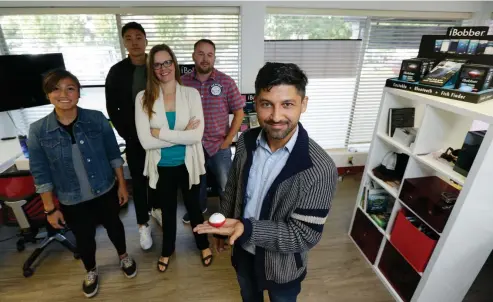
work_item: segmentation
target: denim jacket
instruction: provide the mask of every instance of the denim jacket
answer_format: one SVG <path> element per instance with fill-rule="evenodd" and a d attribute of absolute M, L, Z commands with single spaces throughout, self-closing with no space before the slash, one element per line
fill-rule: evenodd
<path fill-rule="evenodd" d="M 28 148 L 30 156 L 30 169 L 34 179 L 37 193 L 53 192 L 59 200 L 71 201 L 69 203 L 78 203 L 81 199 L 80 186 L 74 168 L 72 158 L 72 143 L 71 136 L 58 124 L 55 112 L 54 111 L 47 116 L 37 121 L 30 126 L 28 141 Z M 107 191 L 114 185 L 115 179 L 114 169 L 123 165 L 123 160 L 113 131 L 108 121 L 102 113 L 98 111 L 78 108 L 78 118 L 73 127 L 73 133 L 82 157 L 93 195 L 98 196 Z"/>

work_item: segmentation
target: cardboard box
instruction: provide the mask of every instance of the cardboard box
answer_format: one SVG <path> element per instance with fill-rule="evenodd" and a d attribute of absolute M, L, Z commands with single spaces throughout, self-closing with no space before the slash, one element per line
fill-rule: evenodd
<path fill-rule="evenodd" d="M 444 60 L 439 63 L 429 74 L 425 76 L 421 82 L 423 84 L 441 87 L 448 85 L 454 88 L 458 75 L 460 69 L 464 63 L 462 62 L 450 60 Z"/>
<path fill-rule="evenodd" d="M 459 74 L 459 78 L 456 83 L 455 88 L 461 91 L 468 92 L 478 92 L 484 90 L 489 89 L 493 72 L 493 66 L 474 64 L 464 64 L 461 69 Z"/>
<path fill-rule="evenodd" d="M 435 66 L 435 59 L 427 58 L 416 58 L 416 59 L 424 61 L 426 66 L 425 65 L 426 69 L 422 72 L 422 78 L 428 74 L 428 73 L 432 71 Z"/>
<path fill-rule="evenodd" d="M 400 80 L 410 82 L 419 82 L 422 78 L 428 67 L 428 63 L 426 61 L 418 59 L 408 59 L 402 61 L 401 69 L 399 77 Z"/>

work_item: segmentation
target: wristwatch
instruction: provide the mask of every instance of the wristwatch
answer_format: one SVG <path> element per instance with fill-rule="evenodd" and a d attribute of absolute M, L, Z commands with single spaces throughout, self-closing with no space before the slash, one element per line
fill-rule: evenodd
<path fill-rule="evenodd" d="M 51 210 L 50 211 L 46 211 L 45 209 L 44 213 L 48 216 L 49 216 L 56 212 L 57 211 L 59 210 L 55 207 Z"/>

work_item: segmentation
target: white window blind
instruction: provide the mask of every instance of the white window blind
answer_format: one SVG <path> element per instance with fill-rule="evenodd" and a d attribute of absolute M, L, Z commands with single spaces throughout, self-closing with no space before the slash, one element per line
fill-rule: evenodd
<path fill-rule="evenodd" d="M 111 14 L 42 14 L 38 15 L 14 15 L 0 16 L 1 42 L 4 54 L 32 54 L 55 53 L 62 52 L 66 69 L 70 71 L 77 76 L 82 85 L 104 85 L 106 76 L 111 66 L 121 60 L 121 55 L 116 16 Z M 42 106 L 12 111 L 11 115 L 20 133 L 27 133 L 29 125 L 50 113 L 53 109 L 52 105 Z M 106 115 L 104 88 L 84 88 L 81 92 L 80 106 L 103 111 Z M 101 90 L 103 93 L 93 94 L 95 90 Z"/>
<path fill-rule="evenodd" d="M 23 134 L 27 134 L 29 129 L 30 124 L 44 117 L 50 113 L 54 107 L 53 105 L 47 105 L 11 111 L 9 113 L 15 124 L 19 132 Z M 109 117 L 106 108 L 105 90 L 104 85 L 100 87 L 84 87 L 81 89 L 81 93 L 78 105 L 83 108 L 101 111 L 108 119 Z M 117 138 L 118 143 L 123 143 L 124 141 L 115 130 L 115 134 Z"/>
<path fill-rule="evenodd" d="M 358 63 L 361 56 L 362 44 L 360 38 L 363 31 L 366 18 L 348 17 L 281 15 L 270 14 L 266 16 L 265 37 L 265 62 L 276 62 L 295 63 L 305 72 L 308 78 L 307 94 L 309 98 L 307 111 L 301 117 L 301 122 L 314 140 L 326 149 L 339 148 L 344 148 L 348 128 L 350 121 L 350 114 L 353 101 L 358 69 Z"/>
<path fill-rule="evenodd" d="M 324 148 L 355 148 L 361 150 L 366 149 L 370 143 L 386 78 L 398 76 L 402 60 L 417 56 L 422 35 L 444 35 L 448 27 L 462 25 L 460 20 L 433 20 L 403 19 L 376 17 L 344 17 L 324 15 L 314 11 L 312 15 L 291 14 L 287 13 L 281 14 L 274 13 L 266 15 L 265 30 L 265 61 L 291 62 L 297 64 L 306 72 L 309 80 L 306 94 L 310 97 L 307 112 L 300 118 L 312 137 Z M 362 41 L 348 40 L 358 38 Z"/>
<path fill-rule="evenodd" d="M 347 147 L 363 148 L 368 147 L 371 140 L 386 79 L 393 77 L 398 77 L 402 60 L 417 57 L 422 35 L 445 35 L 449 26 L 459 26 L 461 21 L 433 20 L 380 19 L 374 17 L 371 21 L 365 45 L 364 54 L 356 90 L 356 97 L 350 120 L 350 126 L 348 130 L 348 138 Z"/>
<path fill-rule="evenodd" d="M 73 15 L 60 15 L 9 15 L 0 17 L 0 23 L 8 54 L 36 54 L 61 52 L 64 57 L 66 68 L 78 77 L 82 85 L 103 85 L 108 71 L 111 66 L 121 60 L 121 52 L 115 15 L 89 15 L 85 14 Z"/>
<path fill-rule="evenodd" d="M 212 40 L 216 46 L 216 60 L 215 67 L 233 78 L 239 86 L 240 74 L 239 51 L 240 41 L 240 19 L 238 14 L 204 15 L 198 14 L 194 15 L 188 14 L 182 14 L 178 15 L 121 15 L 121 22 L 122 26 L 129 22 L 135 21 L 141 24 L 147 33 L 148 45 L 147 52 L 155 45 L 164 43 L 170 46 L 175 53 L 180 64 L 193 64 L 192 56 L 194 43 L 198 40 L 204 38 Z"/>
<path fill-rule="evenodd" d="M 147 50 L 160 43 L 168 43 L 176 53 L 179 63 L 192 64 L 193 43 L 202 38 L 209 38 L 216 43 L 216 67 L 232 77 L 239 86 L 240 74 L 239 50 L 240 40 L 240 19 L 238 13 L 222 12 L 218 15 L 200 13 L 200 8 L 191 8 L 190 13 L 178 12 L 166 15 L 104 14 L 64 14 L 14 15 L 0 16 L 0 54 L 35 54 L 57 52 L 63 52 L 66 68 L 78 77 L 82 85 L 103 85 L 109 68 L 122 59 L 120 39 L 117 19 L 121 17 L 121 26 L 132 21 L 141 23 L 145 29 L 149 43 Z M 27 133 L 30 124 L 46 115 L 54 109 L 52 105 L 36 107 L 9 112 L 21 133 Z M 80 107 L 102 111 L 107 116 L 105 104 L 104 87 L 84 87 L 81 92 Z M 124 141 L 117 135 L 118 142 Z"/>

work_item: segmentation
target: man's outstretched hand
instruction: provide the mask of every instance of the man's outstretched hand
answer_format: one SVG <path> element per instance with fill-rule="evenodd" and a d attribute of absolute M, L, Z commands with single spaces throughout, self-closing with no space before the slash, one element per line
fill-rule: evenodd
<path fill-rule="evenodd" d="M 210 225 L 207 221 L 202 224 L 196 226 L 193 230 L 199 234 L 203 234 L 205 233 L 209 234 L 213 234 L 229 236 L 229 241 L 232 246 L 236 240 L 243 234 L 244 230 L 244 225 L 240 220 L 227 218 L 223 226 L 217 228 Z"/>

